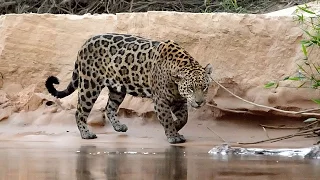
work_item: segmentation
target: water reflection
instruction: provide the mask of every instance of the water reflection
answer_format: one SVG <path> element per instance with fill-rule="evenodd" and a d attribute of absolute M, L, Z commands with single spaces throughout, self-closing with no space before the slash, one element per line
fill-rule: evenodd
<path fill-rule="evenodd" d="M 290 158 L 257 156 L 224 156 L 224 158 L 207 154 L 208 149 L 202 150 L 191 150 L 188 148 L 173 146 L 161 149 L 150 149 L 108 148 L 94 145 L 82 146 L 78 149 L 72 148 L 60 148 L 49 146 L 16 146 L 8 147 L 1 145 L 0 150 L 0 180 L 31 179 L 43 179 L 47 180 L 56 179 L 80 180 L 95 179 L 120 180 L 141 180 L 145 179 L 150 180 L 173 180 L 177 179 L 181 180 L 188 179 L 241 179 L 250 180 L 257 179 L 261 180 L 290 179 L 320 179 L 320 165 L 319 160 L 299 160 Z"/>
<path fill-rule="evenodd" d="M 171 147 L 165 150 L 164 159 L 158 159 L 160 160 L 156 163 L 157 165 L 156 169 L 158 169 L 157 173 L 158 175 L 154 178 L 157 180 L 161 180 L 166 179 L 171 180 L 186 179 L 187 177 L 187 160 L 185 157 L 185 148 L 183 147 L 175 146 L 171 146 Z"/>
<path fill-rule="evenodd" d="M 132 173 L 130 169 L 126 168 L 126 164 L 129 163 L 128 160 L 127 154 L 121 152 L 127 152 L 126 149 L 121 149 L 117 148 L 116 151 L 110 154 L 110 153 L 106 156 L 105 157 L 106 165 L 107 165 L 104 171 L 106 175 L 107 179 L 116 180 L 114 179 L 119 179 L 121 176 L 121 174 L 128 174 Z M 131 164 L 132 168 L 133 168 L 137 165 L 133 163 Z"/>
<path fill-rule="evenodd" d="M 90 158 L 88 158 L 88 153 L 89 155 L 91 151 L 95 151 L 96 150 L 96 146 L 81 146 L 78 152 L 79 152 L 78 157 L 77 155 L 76 168 L 76 174 L 77 180 L 84 180 L 93 179 L 90 170 L 92 169 L 90 166 Z"/>
<path fill-rule="evenodd" d="M 173 146 L 160 153 L 136 152 L 129 152 L 123 148 L 119 148 L 112 151 L 105 152 L 101 152 L 94 146 L 82 146 L 78 151 L 76 166 L 76 172 L 77 180 L 81 180 L 103 178 L 115 180 L 128 178 L 133 179 L 150 179 L 161 180 L 165 179 L 169 180 L 182 179 L 187 179 L 187 159 L 185 156 L 184 147 Z M 104 177 L 98 170 L 103 167 L 100 172 L 104 172 Z"/>

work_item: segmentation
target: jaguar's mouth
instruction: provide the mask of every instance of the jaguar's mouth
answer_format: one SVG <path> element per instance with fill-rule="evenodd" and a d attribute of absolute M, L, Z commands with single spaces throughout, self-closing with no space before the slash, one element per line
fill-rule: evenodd
<path fill-rule="evenodd" d="M 190 103 L 191 107 L 198 109 L 203 106 L 204 103 L 199 104 L 194 102 L 192 102 Z"/>

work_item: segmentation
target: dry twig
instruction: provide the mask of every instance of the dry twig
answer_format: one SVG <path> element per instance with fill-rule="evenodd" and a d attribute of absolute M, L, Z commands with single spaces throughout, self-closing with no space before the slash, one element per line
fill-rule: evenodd
<path fill-rule="evenodd" d="M 216 83 L 222 88 L 228 92 L 235 97 L 247 103 L 251 104 L 255 106 L 264 108 L 272 110 L 278 112 L 288 115 L 288 114 L 293 115 L 300 115 L 302 117 L 315 117 L 320 118 L 320 113 L 307 113 L 310 111 L 314 111 L 315 109 L 299 111 L 291 111 L 283 110 L 268 106 L 255 103 L 242 98 L 239 96 L 235 94 L 226 88 L 218 82 L 216 80 L 212 79 L 215 83 Z"/>
<path fill-rule="evenodd" d="M 306 129 L 310 127 L 319 123 L 318 119 L 317 121 L 311 123 L 304 126 L 294 127 L 277 126 L 273 126 L 260 124 L 260 126 L 265 127 L 263 128 L 276 129 Z"/>
<path fill-rule="evenodd" d="M 208 127 L 206 128 L 208 129 L 218 137 L 224 142 L 228 142 L 220 136 L 211 129 Z"/>
<path fill-rule="evenodd" d="M 267 131 L 264 127 L 262 127 L 268 139 L 270 139 L 270 138 Z"/>
<path fill-rule="evenodd" d="M 315 132 L 320 130 L 320 127 L 315 127 L 317 128 L 314 128 L 302 131 L 292 134 L 284 136 L 273 138 L 265 140 L 258 141 L 254 142 L 241 142 L 237 144 L 245 145 L 252 144 L 256 144 L 265 142 L 269 142 L 269 140 L 272 144 L 272 142 L 276 142 L 282 140 L 287 139 L 298 136 L 302 136 L 303 134 L 303 136 L 307 135 L 312 134 Z"/>

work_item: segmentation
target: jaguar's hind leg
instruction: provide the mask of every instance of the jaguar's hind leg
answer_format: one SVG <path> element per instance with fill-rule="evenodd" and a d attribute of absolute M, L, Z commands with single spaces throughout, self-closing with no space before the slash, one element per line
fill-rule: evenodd
<path fill-rule="evenodd" d="M 94 133 L 90 131 L 87 125 L 87 119 L 91 111 L 93 106 L 97 99 L 101 91 L 101 87 L 93 80 L 88 80 L 84 79 L 82 82 L 80 79 L 80 85 L 79 89 L 78 98 L 77 110 L 75 115 L 76 119 L 76 122 L 82 138 L 85 139 L 93 139 L 98 137 L 94 134 Z M 91 87 L 94 86 L 96 87 Z"/>
<path fill-rule="evenodd" d="M 126 94 L 113 91 L 112 89 L 109 89 L 109 97 L 107 105 L 105 109 L 106 116 L 107 116 L 115 131 L 120 132 L 126 132 L 128 129 L 126 125 L 121 123 L 120 122 L 117 118 L 117 111 L 120 105 L 123 101 L 126 95 Z"/>

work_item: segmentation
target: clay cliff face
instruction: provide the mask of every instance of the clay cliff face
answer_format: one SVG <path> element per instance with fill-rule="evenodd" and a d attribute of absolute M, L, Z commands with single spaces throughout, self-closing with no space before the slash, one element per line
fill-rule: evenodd
<path fill-rule="evenodd" d="M 93 35 L 109 32 L 128 33 L 158 40 L 165 40 L 170 39 L 174 40 L 184 47 L 196 59 L 203 65 L 211 63 L 214 69 L 213 77 L 233 92 L 242 97 L 253 102 L 274 107 L 290 108 L 295 110 L 311 108 L 317 106 L 309 99 L 320 97 L 316 91 L 304 88 L 300 89 L 282 87 L 275 90 L 266 89 L 262 86 L 270 80 L 281 79 L 288 75 L 293 74 L 297 69 L 296 63 L 303 58 L 299 42 L 303 35 L 302 31 L 291 16 L 246 15 L 238 14 L 200 14 L 169 12 L 149 12 L 142 13 L 107 15 L 86 15 L 82 16 L 68 15 L 39 15 L 35 14 L 9 15 L 0 16 L 0 72 L 4 78 L 0 77 L 0 120 L 9 116 L 14 112 L 35 110 L 47 100 L 53 99 L 44 88 L 44 81 L 50 75 L 56 75 L 62 80 L 57 89 L 64 89 L 70 80 L 78 49 L 86 39 Z M 236 99 L 213 83 L 207 100 L 214 100 L 220 107 L 234 109 L 265 110 L 245 103 Z M 125 102 L 120 106 L 124 109 L 129 109 L 139 114 L 154 111 L 150 100 L 135 98 L 127 96 Z M 70 96 L 61 100 L 62 106 L 68 109 L 73 109 L 76 104 L 76 92 Z M 105 91 L 98 100 L 95 109 L 103 108 L 107 100 L 107 92 Z M 211 117 L 213 113 L 208 106 L 200 112 L 207 112 Z"/>

